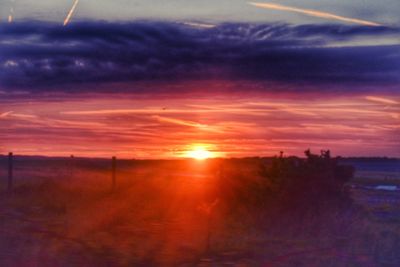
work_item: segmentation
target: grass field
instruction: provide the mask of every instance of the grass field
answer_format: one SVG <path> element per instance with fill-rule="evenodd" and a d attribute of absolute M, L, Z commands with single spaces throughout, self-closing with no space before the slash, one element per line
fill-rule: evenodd
<path fill-rule="evenodd" d="M 260 178 L 254 160 L 225 160 L 225 179 L 221 180 L 220 160 L 196 161 L 119 161 L 117 167 L 117 187 L 111 190 L 111 164 L 108 160 L 50 159 L 17 159 L 15 163 L 15 185 L 12 193 L 7 193 L 3 186 L 0 198 L 0 266 L 261 266 L 315 266 L 334 267 L 400 266 L 400 197 L 398 192 L 375 191 L 356 186 L 350 188 L 353 203 L 345 208 L 306 213 L 294 211 L 283 213 L 272 210 L 265 212 L 261 209 L 249 209 L 245 204 L 256 192 Z M 353 184 L 361 185 L 359 177 Z"/>

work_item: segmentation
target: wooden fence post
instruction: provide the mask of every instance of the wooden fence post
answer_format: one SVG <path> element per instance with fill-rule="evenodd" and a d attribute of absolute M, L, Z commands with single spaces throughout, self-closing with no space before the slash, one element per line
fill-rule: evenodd
<path fill-rule="evenodd" d="M 75 164 L 74 160 L 74 156 L 72 153 L 70 156 L 69 165 L 68 163 L 69 167 L 69 178 L 71 181 L 74 175 Z"/>
<path fill-rule="evenodd" d="M 116 158 L 114 155 L 112 158 L 112 191 L 114 191 L 116 186 Z"/>
<path fill-rule="evenodd" d="M 13 187 L 13 154 L 11 151 L 8 156 L 8 191 L 11 192 Z"/>

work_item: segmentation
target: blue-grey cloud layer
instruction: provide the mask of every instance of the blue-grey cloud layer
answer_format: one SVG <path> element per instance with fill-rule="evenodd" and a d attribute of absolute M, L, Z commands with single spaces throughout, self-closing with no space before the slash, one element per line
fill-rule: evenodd
<path fill-rule="evenodd" d="M 225 79 L 267 81 L 290 83 L 327 84 L 331 85 L 345 83 L 359 84 L 394 85 L 400 82 L 400 45 L 336 46 L 329 45 L 339 42 L 349 41 L 364 37 L 383 38 L 400 38 L 400 32 L 397 28 L 330 25 L 309 25 L 295 26 L 279 24 L 254 24 L 232 23 L 221 24 L 211 29 L 199 29 L 175 23 L 147 21 L 124 23 L 112 23 L 87 21 L 69 24 L 66 28 L 53 23 L 37 22 L 22 22 L 5 25 L 0 28 L 0 82 L 1 90 L 49 88 L 75 85 L 92 82 L 98 83 L 102 82 L 192 80 Z"/>

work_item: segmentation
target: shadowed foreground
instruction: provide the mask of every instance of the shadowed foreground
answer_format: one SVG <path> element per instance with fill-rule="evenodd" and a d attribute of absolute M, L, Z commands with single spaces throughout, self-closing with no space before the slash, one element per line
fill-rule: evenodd
<path fill-rule="evenodd" d="M 326 202 L 311 194 L 307 201 L 296 201 L 305 196 L 297 195 L 293 197 L 283 196 L 277 188 L 290 188 L 265 177 L 273 175 L 274 168 L 265 169 L 272 164 L 277 169 L 294 163 L 290 160 L 276 164 L 259 159 L 190 161 L 120 161 L 117 166 L 117 187 L 111 191 L 111 162 L 100 160 L 67 159 L 51 160 L 25 160 L 15 162 L 15 186 L 12 193 L 2 193 L 0 203 L 0 266 L 7 266 L 283 266 L 400 266 L 400 233 L 398 204 L 400 199 L 397 192 L 375 192 L 346 182 L 346 187 L 339 189 L 351 198 L 335 195 Z M 320 204 L 309 207 L 316 202 Z"/>

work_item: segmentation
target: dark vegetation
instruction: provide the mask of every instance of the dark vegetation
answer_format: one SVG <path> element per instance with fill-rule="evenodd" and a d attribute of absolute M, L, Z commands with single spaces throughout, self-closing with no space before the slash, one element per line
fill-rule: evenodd
<path fill-rule="evenodd" d="M 243 172 L 243 168 L 237 168 L 238 164 L 224 163 L 226 167 L 222 167 L 218 188 L 223 191 L 220 195 L 224 198 L 226 203 L 230 203 L 233 209 L 237 209 L 241 207 L 245 209 L 253 209 L 258 210 L 258 214 L 263 213 L 270 215 L 273 210 L 279 214 L 286 213 L 307 213 L 316 214 L 324 212 L 330 212 L 334 209 L 348 208 L 352 205 L 347 184 L 353 177 L 355 171 L 353 166 L 340 164 L 338 158 L 332 158 L 329 151 L 321 151 L 320 155 L 313 154 L 308 150 L 305 152 L 306 158 L 293 157 L 283 157 L 283 153 L 278 157 L 267 159 L 253 159 L 258 161 L 259 168 L 256 173 L 249 173 Z"/>
<path fill-rule="evenodd" d="M 385 200 L 400 201 L 396 193 L 368 192 L 351 187 L 354 169 L 326 151 L 318 155 L 306 151 L 306 158 L 277 156 L 273 158 L 214 159 L 203 161 L 187 160 L 163 161 L 117 160 L 117 186 L 112 192 L 111 173 L 111 159 L 60 158 L 56 159 L 15 157 L 15 188 L 8 194 L 3 186 L 0 196 L 0 253 L 0 266 L 171 266 L 275 266 L 279 267 L 316 266 L 346 267 L 359 266 L 399 266 L 400 260 L 396 253 L 400 247 L 400 227 L 396 219 L 400 213 L 396 205 Z M 6 177 L 6 158 L 1 158 L 0 177 Z"/>
<path fill-rule="evenodd" d="M 271 183 L 267 193 L 272 195 L 277 198 L 284 207 L 318 209 L 327 202 L 333 205 L 346 203 L 349 199 L 348 191 L 346 191 L 345 185 L 353 176 L 355 171 L 353 167 L 348 165 L 338 165 L 338 158 L 332 158 L 329 151 L 321 151 L 321 155 L 316 155 L 307 150 L 305 152 L 306 158 L 302 159 L 295 157 L 290 157 L 286 158 L 280 157 L 273 158 L 272 163 L 269 167 L 262 165 L 261 172 L 261 176 L 265 177 Z"/>

